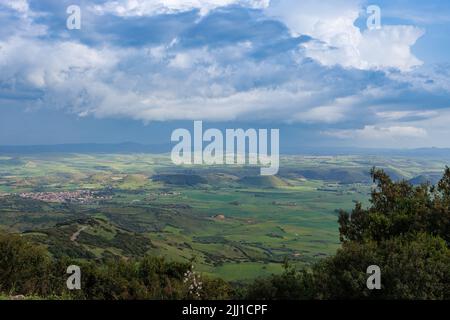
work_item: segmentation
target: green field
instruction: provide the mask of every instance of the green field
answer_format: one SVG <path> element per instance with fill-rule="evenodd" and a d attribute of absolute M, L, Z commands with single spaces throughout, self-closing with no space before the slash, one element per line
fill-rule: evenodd
<path fill-rule="evenodd" d="M 445 160 L 344 156 L 337 157 L 287 156 L 282 158 L 278 177 L 260 177 L 258 168 L 236 166 L 220 167 L 174 167 L 166 155 L 131 154 L 127 155 L 85 154 L 47 154 L 24 156 L 0 156 L 0 228 L 16 232 L 46 246 L 55 257 L 64 256 L 79 259 L 103 259 L 111 256 L 128 257 L 141 256 L 147 253 L 166 257 L 170 260 L 193 261 L 197 269 L 204 273 L 230 280 L 245 280 L 281 271 L 285 259 L 296 265 L 308 266 L 322 257 L 333 255 L 339 245 L 337 209 L 351 210 L 357 200 L 366 205 L 371 186 L 369 171 L 374 166 L 383 168 L 396 179 L 430 178 L 443 172 Z M 34 198 L 37 193 L 58 193 L 91 189 L 99 197 L 88 201 L 48 201 Z"/>

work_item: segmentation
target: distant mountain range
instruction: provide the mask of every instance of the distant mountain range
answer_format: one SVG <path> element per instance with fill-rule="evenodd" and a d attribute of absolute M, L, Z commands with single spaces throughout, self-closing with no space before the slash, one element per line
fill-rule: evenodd
<path fill-rule="evenodd" d="M 99 144 L 95 143 L 79 144 L 68 144 L 46 145 L 27 145 L 5 146 L 0 146 L 0 154 L 28 154 L 51 153 L 126 153 L 165 153 L 171 151 L 171 145 L 149 145 L 127 142 L 126 143 L 112 144 Z"/>
<path fill-rule="evenodd" d="M 369 155 L 392 156 L 422 157 L 427 157 L 450 158 L 450 148 L 438 148 L 434 147 L 426 148 L 404 149 L 382 148 L 368 148 L 346 147 L 296 147 L 292 148 L 284 148 L 282 151 L 283 154 L 300 154 L 321 156 L 330 155 Z"/>
<path fill-rule="evenodd" d="M 0 146 L 0 154 L 6 154 L 10 155 L 19 154 L 60 153 L 152 153 L 156 154 L 169 153 L 174 145 L 168 144 L 148 145 L 129 142 L 113 144 L 86 143 L 82 144 L 33 145 L 20 145 Z M 281 147 L 281 153 L 287 155 L 310 155 L 314 156 L 353 155 L 361 155 L 396 156 L 450 158 L 450 148 L 429 148 L 407 149 L 358 148 L 346 147 Z"/>

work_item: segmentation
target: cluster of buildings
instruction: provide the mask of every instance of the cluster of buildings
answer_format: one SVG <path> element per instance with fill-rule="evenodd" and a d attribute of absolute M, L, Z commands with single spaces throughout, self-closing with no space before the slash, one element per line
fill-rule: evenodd
<path fill-rule="evenodd" d="M 47 202 L 57 203 L 70 202 L 74 202 L 82 204 L 100 200 L 106 200 L 112 198 L 109 196 L 102 195 L 97 192 L 88 190 L 78 190 L 76 191 L 50 192 L 35 192 L 21 193 L 17 195 L 23 198 L 37 200 Z"/>

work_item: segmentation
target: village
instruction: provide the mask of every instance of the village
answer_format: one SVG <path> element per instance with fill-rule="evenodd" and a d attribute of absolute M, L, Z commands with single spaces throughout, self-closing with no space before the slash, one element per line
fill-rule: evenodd
<path fill-rule="evenodd" d="M 53 203 L 78 203 L 83 204 L 90 203 L 95 201 L 111 199 L 111 196 L 107 196 L 94 191 L 88 190 L 78 190 L 74 191 L 52 192 L 27 192 L 16 194 L 21 198 L 41 201 Z"/>

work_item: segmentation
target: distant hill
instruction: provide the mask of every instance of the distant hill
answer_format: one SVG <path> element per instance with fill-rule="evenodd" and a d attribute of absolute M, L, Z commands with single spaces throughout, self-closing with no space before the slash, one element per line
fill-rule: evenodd
<path fill-rule="evenodd" d="M 295 171 L 298 175 L 308 179 L 313 180 L 317 180 L 332 181 L 341 183 L 345 184 L 358 183 L 366 183 L 370 182 L 370 174 L 368 169 L 356 168 L 345 168 L 341 169 L 333 168 L 329 169 L 325 168 L 318 168 L 316 169 L 297 170 Z"/>
<path fill-rule="evenodd" d="M 163 153 L 170 152 L 171 148 L 170 144 L 153 145 L 149 145 L 127 142 L 126 143 L 112 144 L 98 144 L 94 143 L 82 144 L 70 144 L 48 145 L 35 145 L 13 146 L 0 146 L 0 154 L 29 154 L 52 153 Z"/>
<path fill-rule="evenodd" d="M 207 184 L 208 182 L 207 180 L 199 175 L 191 174 L 159 174 L 152 177 L 152 180 L 162 182 L 167 184 L 183 186 L 194 186 L 200 184 Z"/>
<path fill-rule="evenodd" d="M 365 183 L 369 183 L 372 181 L 370 175 L 370 168 L 362 168 L 358 167 L 352 168 L 334 168 L 318 167 L 316 168 L 299 169 L 293 168 L 283 168 L 279 171 L 281 176 L 287 178 L 304 178 L 310 180 L 320 180 L 340 183 L 342 184 Z M 395 182 L 405 178 L 400 173 L 395 170 L 387 168 L 385 170 Z"/>
<path fill-rule="evenodd" d="M 44 145 L 20 145 L 0 146 L 0 154 L 9 154 L 11 155 L 49 153 L 167 153 L 171 151 L 173 146 L 169 143 L 165 143 L 154 145 L 149 145 L 130 142 L 113 144 L 90 143 L 70 144 Z M 285 146 L 281 145 L 281 154 L 292 155 L 332 156 L 345 155 L 361 155 L 384 156 L 430 157 L 442 158 L 446 158 L 450 159 L 450 148 L 428 148 L 406 149 L 366 148 L 340 147 L 319 147 Z"/>
<path fill-rule="evenodd" d="M 239 182 L 241 185 L 248 186 L 266 188 L 276 188 L 290 186 L 287 182 L 280 178 L 276 176 L 247 176 L 240 179 Z"/>
<path fill-rule="evenodd" d="M 433 185 L 436 185 L 440 180 L 442 178 L 442 174 L 437 173 L 435 174 L 431 173 L 433 174 L 425 174 L 417 176 L 409 180 L 410 183 L 414 185 L 417 185 L 429 183 Z"/>
<path fill-rule="evenodd" d="M 358 156 L 393 156 L 416 157 L 424 157 L 443 158 L 450 159 L 450 148 L 438 148 L 434 147 L 426 148 L 397 149 L 391 148 L 369 148 L 347 147 L 300 147 L 302 146 L 288 147 L 281 147 L 281 153 L 288 155 L 301 155 L 324 156 L 354 155 Z"/>
<path fill-rule="evenodd" d="M 139 174 L 130 174 L 132 175 L 128 175 L 118 184 L 118 188 L 127 189 L 133 189 L 144 186 L 145 184 L 149 182 L 149 178 L 145 175 Z"/>

